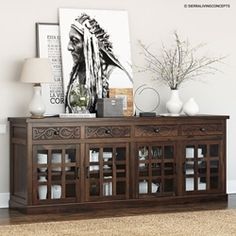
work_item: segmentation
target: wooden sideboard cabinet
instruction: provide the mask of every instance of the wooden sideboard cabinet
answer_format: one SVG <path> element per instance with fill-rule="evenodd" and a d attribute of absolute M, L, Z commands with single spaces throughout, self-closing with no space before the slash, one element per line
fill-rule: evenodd
<path fill-rule="evenodd" d="M 59 212 L 68 210 L 75 211 L 86 209 L 102 209 L 110 207 L 126 207 L 138 205 L 151 205 L 181 203 L 210 200 L 226 200 L 226 121 L 228 116 L 182 116 L 178 117 L 147 117 L 99 118 L 76 119 L 48 118 L 41 119 L 19 118 L 10 118 L 10 208 L 16 208 L 27 213 Z"/>

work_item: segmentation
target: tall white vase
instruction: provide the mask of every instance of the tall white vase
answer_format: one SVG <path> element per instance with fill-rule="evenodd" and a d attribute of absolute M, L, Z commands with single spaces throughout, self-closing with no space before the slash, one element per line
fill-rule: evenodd
<path fill-rule="evenodd" d="M 182 109 L 183 104 L 181 100 L 180 101 L 179 92 L 177 89 L 172 89 L 171 91 L 171 95 L 169 100 L 166 104 L 167 111 L 171 114 L 169 115 L 177 116 L 179 115 Z"/>
<path fill-rule="evenodd" d="M 183 112 L 187 115 L 191 116 L 196 115 L 199 111 L 199 107 L 197 103 L 195 102 L 194 98 L 190 98 L 184 105 L 183 108 Z"/>

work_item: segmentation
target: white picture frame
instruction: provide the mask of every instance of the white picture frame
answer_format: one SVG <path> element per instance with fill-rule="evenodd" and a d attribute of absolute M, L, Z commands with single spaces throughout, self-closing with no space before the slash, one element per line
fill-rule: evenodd
<path fill-rule="evenodd" d="M 61 51 L 60 34 L 59 27 L 59 23 L 42 23 L 38 22 L 36 25 L 36 53 L 37 57 L 45 58 L 49 59 L 51 63 L 54 76 L 54 83 L 48 84 L 41 84 L 42 90 L 42 95 L 46 108 L 45 116 L 57 115 L 61 113 L 64 113 L 65 109 L 64 100 L 64 96 L 63 79 L 62 72 Z"/>

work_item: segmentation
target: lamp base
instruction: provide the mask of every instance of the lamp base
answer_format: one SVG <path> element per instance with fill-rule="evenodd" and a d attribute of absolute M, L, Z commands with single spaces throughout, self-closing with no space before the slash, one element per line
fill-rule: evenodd
<path fill-rule="evenodd" d="M 38 119 L 44 118 L 45 108 L 45 106 L 43 100 L 41 96 L 41 87 L 40 85 L 36 85 L 32 88 L 34 88 L 34 93 L 33 97 L 29 106 L 29 109 L 31 114 L 31 118 Z"/>
<path fill-rule="evenodd" d="M 35 119 L 41 119 L 46 118 L 42 115 L 34 115 L 32 114 L 30 118 Z"/>

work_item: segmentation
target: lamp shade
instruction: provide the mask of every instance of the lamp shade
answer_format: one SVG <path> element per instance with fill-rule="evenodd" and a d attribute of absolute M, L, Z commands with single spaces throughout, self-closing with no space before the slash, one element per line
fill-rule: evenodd
<path fill-rule="evenodd" d="M 23 82 L 28 83 L 50 83 L 54 82 L 53 77 L 53 73 L 52 71 L 51 64 L 48 58 L 30 58 L 26 59 L 24 64 L 23 67 L 20 80 Z"/>

